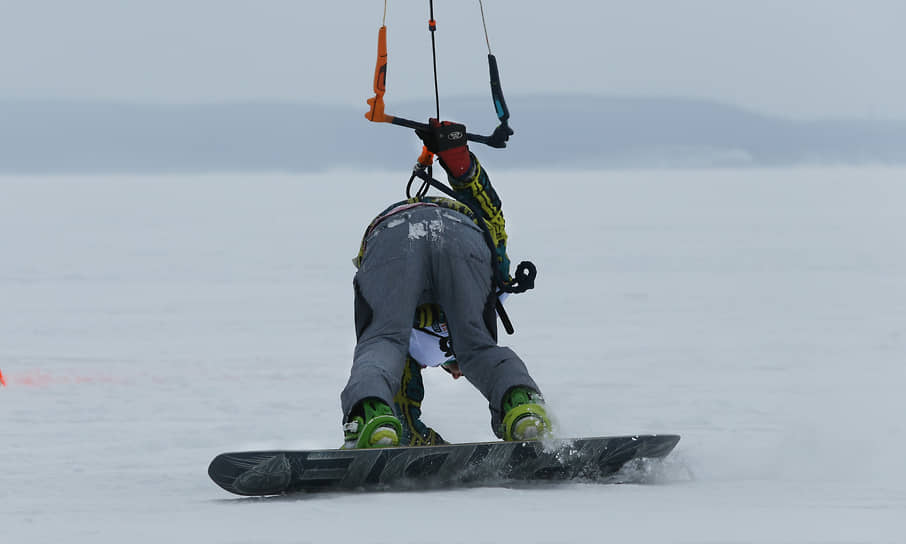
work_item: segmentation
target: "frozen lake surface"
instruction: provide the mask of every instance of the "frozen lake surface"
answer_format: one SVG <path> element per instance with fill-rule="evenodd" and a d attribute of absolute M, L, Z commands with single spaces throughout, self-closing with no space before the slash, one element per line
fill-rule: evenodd
<path fill-rule="evenodd" d="M 531 259 L 539 266 L 538 288 L 507 303 L 518 334 L 501 340 L 522 355 L 547 397 L 564 437 L 673 432 L 684 436 L 654 485 L 571 484 L 543 489 L 494 488 L 433 492 L 304 496 L 271 500 L 235 499 L 207 480 L 206 467 L 214 454 L 238 449 L 335 447 L 341 443 L 339 393 L 346 380 L 354 344 L 351 259 L 370 218 L 403 194 L 404 174 L 335 172 L 316 175 L 0 178 L 0 368 L 8 385 L 0 388 L 0 534 L 9 543 L 591 542 L 684 543 L 902 543 L 906 526 L 906 399 L 906 170 L 880 167 L 740 170 L 495 173 L 491 157 L 485 159 L 503 200 L 513 261 Z M 485 401 L 465 382 L 428 369 L 425 420 L 451 441 L 493 440 Z"/>

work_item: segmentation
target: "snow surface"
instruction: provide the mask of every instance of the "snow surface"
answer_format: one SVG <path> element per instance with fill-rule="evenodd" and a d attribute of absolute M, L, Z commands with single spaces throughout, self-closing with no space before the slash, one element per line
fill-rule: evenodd
<path fill-rule="evenodd" d="M 653 485 L 576 485 L 540 489 L 496 488 L 430 492 L 304 496 L 271 500 L 233 498 L 208 481 L 206 465 L 219 452 L 255 448 L 327 448 L 341 443 L 339 393 L 346 380 L 354 339 L 350 260 L 371 217 L 403 193 L 405 173 L 330 172 L 316 175 L 0 178 L 0 367 L 9 386 L 0 389 L 0 541 L 7 543 L 593 542 L 772 543 L 889 543 L 906 541 L 905 399 L 906 327 L 906 169 L 869 167 L 686 171 L 490 172 L 504 200 L 513 262 L 531 258 L 539 267 L 538 289 L 507 302 L 518 333 L 503 340 L 524 356 L 567 436 L 678 432 L 684 437 Z M 485 403 L 468 383 L 428 369 L 426 420 L 452 441 L 492 440 Z"/>

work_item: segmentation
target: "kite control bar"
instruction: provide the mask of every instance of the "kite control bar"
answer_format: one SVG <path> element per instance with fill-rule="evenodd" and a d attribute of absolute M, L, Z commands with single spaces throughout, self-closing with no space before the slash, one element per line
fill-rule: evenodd
<path fill-rule="evenodd" d="M 367 100 L 371 110 L 364 115 L 369 121 L 389 123 L 417 130 L 429 130 L 428 124 L 386 114 L 383 97 L 386 91 L 387 65 L 388 61 L 386 33 L 386 24 L 379 29 L 378 46 L 378 52 L 374 77 L 374 88 L 375 96 Z M 508 122 L 510 115 L 502 90 L 496 57 L 489 52 L 488 58 L 491 92 L 496 114 L 500 122 L 491 135 L 486 136 L 467 132 L 467 140 L 487 145 L 494 148 L 505 148 L 509 137 L 515 132 L 509 127 Z M 429 28 L 433 31 L 436 25 L 432 17 Z"/>

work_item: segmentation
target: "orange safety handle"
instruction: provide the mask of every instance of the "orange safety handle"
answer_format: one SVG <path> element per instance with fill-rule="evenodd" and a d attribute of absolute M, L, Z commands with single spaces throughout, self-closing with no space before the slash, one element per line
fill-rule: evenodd
<path fill-rule="evenodd" d="M 424 145 L 422 151 L 417 161 L 419 166 L 423 167 L 427 167 L 433 164 L 434 154 L 427 149 Z"/>
<path fill-rule="evenodd" d="M 387 27 L 383 26 L 379 29 L 378 44 L 378 50 L 374 78 L 374 88 L 375 96 L 366 100 L 370 107 L 370 111 L 365 114 L 366 119 L 375 122 L 383 122 L 392 123 L 394 118 L 385 114 L 384 110 L 385 106 L 383 99 L 386 89 L 387 66 L 388 62 L 386 31 Z"/>

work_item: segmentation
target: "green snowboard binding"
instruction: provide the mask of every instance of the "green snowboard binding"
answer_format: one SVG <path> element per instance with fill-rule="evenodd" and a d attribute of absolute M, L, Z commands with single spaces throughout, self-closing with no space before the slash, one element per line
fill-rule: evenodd
<path fill-rule="evenodd" d="M 394 447 L 399 445 L 402 426 L 399 420 L 394 416 L 391 408 L 378 398 L 368 398 L 359 403 L 350 414 L 348 422 L 344 424 L 344 443 L 341 449 L 377 448 L 384 447 Z"/>
<path fill-rule="evenodd" d="M 552 424 L 546 412 L 541 394 L 527 387 L 514 387 L 508 391 L 504 398 L 502 406 L 504 415 L 500 430 L 504 441 L 524 441 L 541 439 L 552 434 Z"/>

